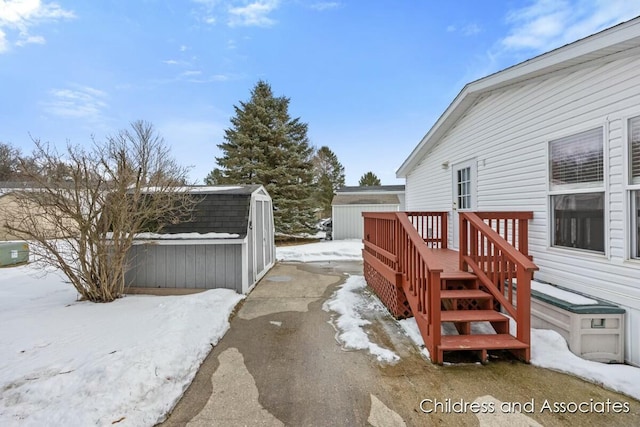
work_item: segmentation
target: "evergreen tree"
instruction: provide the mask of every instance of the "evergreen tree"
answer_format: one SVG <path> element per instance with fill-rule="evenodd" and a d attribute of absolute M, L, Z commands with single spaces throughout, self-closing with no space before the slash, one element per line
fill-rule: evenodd
<path fill-rule="evenodd" d="M 259 81 L 252 91 L 250 100 L 234 107 L 236 115 L 230 119 L 232 127 L 225 130 L 224 142 L 218 145 L 223 154 L 215 159 L 220 167 L 215 169 L 207 176 L 206 182 L 220 184 L 263 184 L 272 197 L 274 206 L 274 220 L 277 234 L 297 234 L 310 231 L 314 222 L 312 201 L 313 181 L 313 171 L 311 160 L 313 149 L 309 144 L 307 133 L 307 125 L 298 118 L 292 119 L 288 113 L 289 97 L 274 97 L 270 85 L 263 81 Z"/>
<path fill-rule="evenodd" d="M 216 168 L 210 172 L 204 180 L 205 184 L 210 185 L 215 185 L 222 184 L 226 181 L 224 177 L 221 169 Z"/>
<path fill-rule="evenodd" d="M 381 184 L 380 180 L 379 179 L 373 172 L 369 171 L 362 176 L 359 181 L 359 185 L 362 186 L 380 186 Z"/>
<path fill-rule="evenodd" d="M 316 199 L 319 203 L 325 218 L 331 215 L 331 203 L 336 190 L 344 186 L 345 182 L 345 173 L 344 168 L 338 160 L 337 156 L 326 146 L 322 146 L 316 153 L 313 159 L 314 175 L 317 195 Z"/>

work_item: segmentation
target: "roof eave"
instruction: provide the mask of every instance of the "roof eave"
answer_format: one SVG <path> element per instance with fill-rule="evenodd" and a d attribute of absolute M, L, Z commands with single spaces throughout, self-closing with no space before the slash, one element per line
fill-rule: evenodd
<path fill-rule="evenodd" d="M 629 50 L 631 45 L 640 45 L 640 18 L 633 19 L 538 56 L 467 84 L 414 149 L 396 172 L 397 178 L 406 178 L 409 173 L 443 134 L 449 130 L 450 125 L 463 115 L 481 94 L 517 83 L 571 66 L 576 65 L 617 53 L 615 47 L 620 45 L 620 51 Z"/>

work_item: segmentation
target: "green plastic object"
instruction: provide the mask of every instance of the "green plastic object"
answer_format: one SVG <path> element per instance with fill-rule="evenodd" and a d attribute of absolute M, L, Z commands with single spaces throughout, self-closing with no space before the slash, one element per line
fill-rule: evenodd
<path fill-rule="evenodd" d="M 0 242 L 0 267 L 10 266 L 25 263 L 27 263 L 29 259 L 29 246 L 27 242 L 21 241 L 15 241 L 11 242 Z"/>

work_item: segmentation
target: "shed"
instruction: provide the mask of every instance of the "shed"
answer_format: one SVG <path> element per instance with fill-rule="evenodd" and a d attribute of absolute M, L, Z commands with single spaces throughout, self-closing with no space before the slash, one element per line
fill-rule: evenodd
<path fill-rule="evenodd" d="M 349 186 L 338 189 L 332 201 L 333 240 L 351 239 L 362 239 L 364 226 L 362 215 L 363 212 L 397 211 L 404 210 L 404 185 L 387 185 L 383 186 Z"/>
<path fill-rule="evenodd" d="M 129 269 L 124 276 L 128 287 L 155 288 L 204 289 L 225 288 L 232 289 L 240 293 L 247 293 L 274 264 L 275 254 L 273 211 L 271 197 L 262 185 L 244 185 L 240 186 L 193 186 L 187 190 L 198 200 L 190 221 L 166 226 L 161 234 L 142 233 L 138 235 L 129 254 Z"/>

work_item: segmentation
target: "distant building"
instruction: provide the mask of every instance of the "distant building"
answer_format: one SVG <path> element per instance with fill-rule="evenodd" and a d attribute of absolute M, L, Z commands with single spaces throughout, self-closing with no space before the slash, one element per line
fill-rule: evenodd
<path fill-rule="evenodd" d="M 387 185 L 385 186 L 349 186 L 338 189 L 332 203 L 333 240 L 362 239 L 364 225 L 362 212 L 379 212 L 404 210 L 405 204 L 405 185 Z"/>

